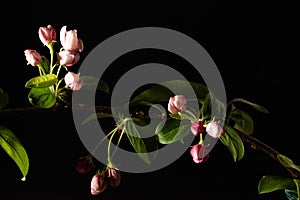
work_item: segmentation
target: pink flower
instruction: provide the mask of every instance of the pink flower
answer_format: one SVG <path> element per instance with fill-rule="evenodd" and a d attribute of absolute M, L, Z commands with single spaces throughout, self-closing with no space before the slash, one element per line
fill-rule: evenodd
<path fill-rule="evenodd" d="M 50 25 L 46 26 L 48 27 L 40 27 L 38 32 L 40 40 L 41 40 L 44 45 L 47 45 L 51 43 L 56 40 L 56 32 L 54 28 Z"/>
<path fill-rule="evenodd" d="M 40 54 L 35 50 L 29 49 L 28 49 L 24 51 L 25 56 L 27 61 L 27 65 L 31 64 L 32 66 L 36 66 L 40 64 L 41 64 L 42 58 Z"/>
<path fill-rule="evenodd" d="M 76 171 L 81 174 L 85 174 L 89 172 L 94 166 L 92 161 L 92 157 L 89 155 L 87 156 L 81 157 L 78 161 L 76 165 Z"/>
<path fill-rule="evenodd" d="M 68 67 L 73 65 L 79 61 L 80 57 L 79 53 L 75 51 L 67 50 L 63 51 L 60 51 L 57 55 L 60 65 L 64 65 L 68 66 Z"/>
<path fill-rule="evenodd" d="M 174 97 L 170 97 L 168 105 L 168 111 L 172 113 L 172 114 L 176 114 L 176 113 L 184 111 L 186 108 L 186 100 L 185 96 L 181 95 L 175 95 Z"/>
<path fill-rule="evenodd" d="M 190 153 L 192 157 L 194 162 L 198 164 L 205 162 L 208 158 L 209 157 L 209 153 L 204 145 L 198 144 L 195 145 L 191 148 Z"/>
<path fill-rule="evenodd" d="M 114 168 L 108 168 L 106 172 L 108 180 L 108 182 L 111 186 L 116 187 L 120 185 L 121 177 L 120 171 Z"/>
<path fill-rule="evenodd" d="M 217 121 L 212 121 L 208 123 L 206 127 L 206 132 L 211 136 L 215 138 L 219 138 L 221 136 L 225 134 L 225 129 L 224 131 L 223 127 L 221 127 Z"/>
<path fill-rule="evenodd" d="M 197 121 L 193 123 L 191 127 L 191 132 L 196 136 L 197 136 L 202 133 L 203 133 L 205 129 L 204 127 L 204 123 L 201 121 Z"/>
<path fill-rule="evenodd" d="M 83 44 L 82 40 L 77 37 L 77 30 L 74 29 L 74 30 L 67 31 L 66 28 L 68 26 L 63 26 L 60 31 L 60 40 L 61 44 L 65 50 L 70 50 L 77 51 L 81 52 L 83 49 Z"/>
<path fill-rule="evenodd" d="M 95 174 L 92 178 L 90 187 L 91 191 L 92 196 L 93 195 L 97 195 L 103 192 L 107 187 L 107 183 L 106 178 L 104 173 L 99 173 Z"/>
<path fill-rule="evenodd" d="M 80 90 L 83 84 L 83 81 L 79 78 L 79 74 L 75 74 L 75 73 L 69 71 L 65 76 L 64 78 L 66 86 L 67 86 L 72 90 Z"/>

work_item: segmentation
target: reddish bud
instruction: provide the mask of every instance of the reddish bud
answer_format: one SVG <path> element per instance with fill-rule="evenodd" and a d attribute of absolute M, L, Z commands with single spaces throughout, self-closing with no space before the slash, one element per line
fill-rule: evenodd
<path fill-rule="evenodd" d="M 201 121 L 197 121 L 193 123 L 191 127 L 191 132 L 196 136 L 197 136 L 204 132 L 205 128 L 204 127 L 204 123 Z"/>
<path fill-rule="evenodd" d="M 116 187 L 120 185 L 121 177 L 120 171 L 114 168 L 108 168 L 106 172 L 107 178 L 108 178 L 108 182 L 111 186 Z"/>
<path fill-rule="evenodd" d="M 209 153 L 204 145 L 198 144 L 195 145 L 191 148 L 190 153 L 192 157 L 194 162 L 198 164 L 201 163 L 205 162 L 208 158 L 209 157 Z"/>
<path fill-rule="evenodd" d="M 92 196 L 93 195 L 97 195 L 101 193 L 106 189 L 107 185 L 106 178 L 104 173 L 98 173 L 94 175 L 91 181 L 91 185 L 90 187 Z"/>

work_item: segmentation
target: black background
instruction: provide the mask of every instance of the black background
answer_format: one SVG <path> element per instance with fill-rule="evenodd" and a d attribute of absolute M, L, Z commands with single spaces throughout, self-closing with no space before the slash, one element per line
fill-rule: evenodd
<path fill-rule="evenodd" d="M 58 34 L 61 27 L 66 24 L 69 29 L 77 29 L 79 36 L 84 42 L 84 50 L 81 54 L 81 60 L 72 68 L 76 71 L 87 54 L 102 41 L 115 34 L 133 28 L 148 26 L 164 27 L 179 31 L 193 38 L 205 48 L 217 65 L 224 81 L 228 99 L 240 97 L 265 106 L 271 114 L 253 113 L 255 131 L 252 135 L 293 159 L 296 163 L 300 163 L 298 139 L 298 112 L 299 81 L 297 72 L 299 53 L 299 14 L 292 4 L 241 3 L 221 4 L 214 1 L 201 1 L 197 4 L 179 3 L 162 4 L 148 1 L 129 4 L 114 3 L 108 4 L 104 3 L 74 2 L 39 4 L 31 2 L 24 4 L 16 3 L 14 19 L 14 39 L 13 62 L 1 69 L 1 88 L 10 95 L 9 109 L 30 106 L 27 99 L 28 90 L 24 88 L 24 83 L 38 72 L 25 63 L 24 49 L 36 49 L 42 54 L 48 54 L 47 48 L 43 47 L 38 37 L 38 28 L 50 24 L 56 29 Z M 209 161 L 201 165 L 195 165 L 191 160 L 188 152 L 169 166 L 156 172 L 141 174 L 123 173 L 121 185 L 117 188 L 109 188 L 98 196 L 90 196 L 90 180 L 93 174 L 79 175 L 74 168 L 78 157 L 86 153 L 75 130 L 71 113 L 65 112 L 1 119 L 1 125 L 8 127 L 20 138 L 28 152 L 30 160 L 29 174 L 26 181 L 22 182 L 19 170 L 9 157 L 1 150 L 0 173 L 1 199 L 69 199 L 109 199 L 120 198 L 143 199 L 185 197 L 204 199 L 285 199 L 284 191 L 258 195 L 257 190 L 258 182 L 263 175 L 268 174 L 290 176 L 283 168 L 268 157 L 245 146 L 245 156 L 240 162 L 234 162 L 226 148 L 219 144 L 212 150 Z M 115 73 L 121 74 L 122 70 L 116 69 Z M 132 62 L 136 63 L 133 55 Z M 197 78 L 191 75 L 191 79 Z"/>

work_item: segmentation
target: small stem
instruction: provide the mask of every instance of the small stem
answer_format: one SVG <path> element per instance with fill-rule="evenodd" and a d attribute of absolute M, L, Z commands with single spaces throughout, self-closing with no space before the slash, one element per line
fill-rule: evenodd
<path fill-rule="evenodd" d="M 64 78 L 60 79 L 60 81 L 56 84 L 55 88 L 56 86 L 55 93 L 56 98 L 58 96 L 58 92 L 59 86 L 62 81 L 63 80 L 65 79 Z"/>
<path fill-rule="evenodd" d="M 94 148 L 92 152 L 90 153 L 93 155 L 94 155 L 97 149 L 102 143 L 103 142 L 105 142 L 103 141 L 111 135 L 113 136 L 116 131 L 117 131 L 118 127 L 117 127 L 114 129 L 108 134 L 103 138 L 102 137 L 102 141 L 101 139 Z M 110 146 L 110 141 L 109 144 Z"/>
<path fill-rule="evenodd" d="M 62 66 L 63 65 L 59 65 L 59 67 L 56 74 L 58 78 L 60 71 L 60 70 Z"/>
<path fill-rule="evenodd" d="M 241 132 L 236 130 L 241 138 L 244 142 L 249 144 L 252 149 L 257 150 L 262 152 L 276 161 L 280 163 L 279 159 L 278 161 L 278 156 L 280 153 L 271 147 L 257 139 L 249 135 L 247 135 Z M 300 172 L 295 169 L 287 167 L 284 166 L 286 170 L 290 173 L 292 177 L 296 179 L 300 179 Z"/>
<path fill-rule="evenodd" d="M 119 138 L 118 142 L 114 151 L 112 154 L 112 157 L 111 158 L 114 156 L 119 145 L 123 135 L 125 133 L 125 129 L 122 129 L 122 131 Z"/>
<path fill-rule="evenodd" d="M 51 59 L 50 64 L 50 74 L 52 74 L 54 66 L 53 67 L 54 54 L 54 50 L 52 45 L 50 47 L 49 46 Z"/>

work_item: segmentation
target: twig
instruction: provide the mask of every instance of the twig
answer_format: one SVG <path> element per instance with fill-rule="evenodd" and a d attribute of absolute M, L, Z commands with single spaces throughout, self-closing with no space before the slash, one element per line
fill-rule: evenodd
<path fill-rule="evenodd" d="M 79 104 L 75 106 L 71 106 L 61 105 L 58 104 L 48 109 L 36 107 L 27 107 L 23 108 L 11 109 L 0 110 L 0 118 L 21 117 L 29 116 L 30 115 L 34 115 L 38 113 L 54 112 L 61 111 L 70 111 L 73 109 L 78 109 L 89 112 L 89 111 L 100 112 L 107 114 L 111 114 L 111 107 L 105 106 L 90 106 L 82 104 Z M 242 140 L 246 143 L 249 144 L 252 149 L 262 152 L 276 161 L 280 162 L 277 157 L 280 153 L 271 147 L 267 145 L 259 140 L 251 136 L 245 134 L 241 132 L 237 131 Z M 133 117 L 137 117 L 143 119 L 149 119 L 149 116 L 142 111 L 133 111 L 131 115 Z M 285 167 L 288 172 L 290 173 L 293 178 L 300 179 L 300 172 L 293 168 Z M 154 117 L 162 119 L 164 117 L 159 115 Z"/>
<path fill-rule="evenodd" d="M 252 149 L 262 152 L 270 157 L 276 161 L 279 162 L 278 156 L 280 153 L 271 147 L 267 145 L 259 140 L 249 135 L 247 135 L 241 132 L 237 131 L 239 135 L 244 142 L 249 144 Z M 300 172 L 297 170 L 293 168 L 287 167 L 285 167 L 288 172 L 290 173 L 293 178 L 300 179 Z"/>

